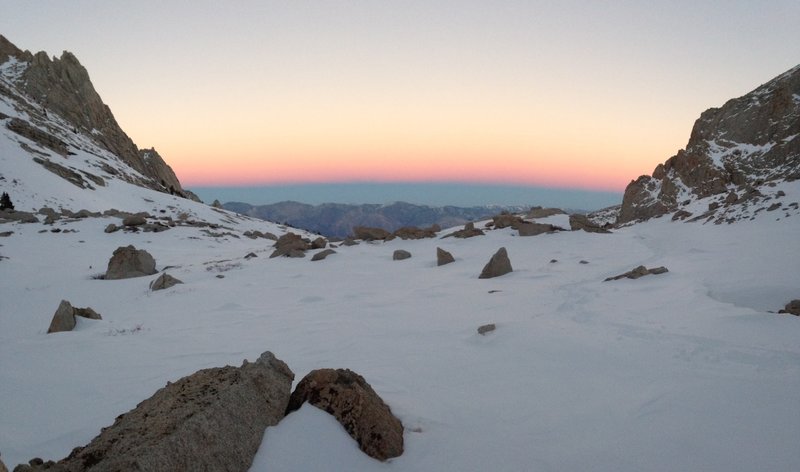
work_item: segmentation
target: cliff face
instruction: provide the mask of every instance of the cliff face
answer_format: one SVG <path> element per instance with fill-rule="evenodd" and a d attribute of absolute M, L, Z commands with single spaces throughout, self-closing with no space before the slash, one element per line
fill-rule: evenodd
<path fill-rule="evenodd" d="M 4 91 L 25 96 L 26 100 L 17 102 L 29 105 L 26 111 L 34 118 L 45 119 L 48 112 L 58 115 L 70 124 L 75 132 L 87 135 L 99 146 L 113 153 L 134 170 L 143 175 L 146 179 L 136 183 L 153 189 L 187 196 L 172 170 L 154 150 L 140 150 L 120 127 L 108 106 L 104 104 L 92 84 L 87 71 L 73 54 L 65 51 L 60 58 L 51 58 L 44 52 L 32 53 L 21 50 L 0 35 L 0 64 L 15 59 L 21 72 L 14 82 L 17 91 Z"/>
<path fill-rule="evenodd" d="M 641 176 L 627 186 L 617 223 L 643 220 L 677 210 L 686 201 L 732 191 L 749 191 L 768 182 L 800 178 L 800 65 L 741 97 L 730 100 L 721 107 L 706 110 L 695 123 L 687 147 L 654 169 L 652 176 Z"/>

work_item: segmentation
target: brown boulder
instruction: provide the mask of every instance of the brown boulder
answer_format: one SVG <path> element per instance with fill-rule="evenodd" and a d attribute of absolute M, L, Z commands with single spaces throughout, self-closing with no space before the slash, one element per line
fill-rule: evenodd
<path fill-rule="evenodd" d="M 147 224 L 147 220 L 144 215 L 137 214 L 133 215 L 127 217 L 122 220 L 122 226 L 141 226 Z"/>
<path fill-rule="evenodd" d="M 323 260 L 328 257 L 328 256 L 336 253 L 336 251 L 332 249 L 326 249 L 324 250 L 319 252 L 313 255 L 313 256 L 310 261 L 318 261 Z"/>
<path fill-rule="evenodd" d="M 800 299 L 796 299 L 791 301 L 785 305 L 784 309 L 780 310 L 779 313 L 786 314 L 790 314 L 800 316 Z"/>
<path fill-rule="evenodd" d="M 361 375 L 346 369 L 319 369 L 311 372 L 300 381 L 291 396 L 287 410 L 287 414 L 300 408 L 303 403 L 307 402 L 333 415 L 345 429 L 357 442 L 361 450 L 370 456 L 382 461 L 403 454 L 403 425 L 392 413 L 390 409 Z"/>
<path fill-rule="evenodd" d="M 122 279 L 152 275 L 156 273 L 154 258 L 146 250 L 137 250 L 134 246 L 131 245 L 117 248 L 109 261 L 107 270 L 105 274 L 105 279 L 110 280 Z"/>
<path fill-rule="evenodd" d="M 492 223 L 495 228 L 500 229 L 508 227 L 517 228 L 521 224 L 525 223 L 521 217 L 507 213 L 502 213 L 493 217 Z"/>
<path fill-rule="evenodd" d="M 534 236 L 546 233 L 552 233 L 561 229 L 551 224 L 531 223 L 525 222 L 516 226 L 520 236 Z"/>
<path fill-rule="evenodd" d="M 502 246 L 491 258 L 489 262 L 484 267 L 479 277 L 481 279 L 497 277 L 504 275 L 513 271 L 510 261 L 508 257 L 507 250 Z"/>

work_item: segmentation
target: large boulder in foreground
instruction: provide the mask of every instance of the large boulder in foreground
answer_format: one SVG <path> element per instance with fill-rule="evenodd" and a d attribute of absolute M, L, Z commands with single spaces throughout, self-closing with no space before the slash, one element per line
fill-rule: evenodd
<path fill-rule="evenodd" d="M 300 381 L 291 396 L 287 410 L 287 414 L 300 408 L 305 401 L 333 415 L 343 426 L 350 436 L 356 440 L 361 450 L 370 456 L 382 461 L 394 457 L 400 456 L 403 452 L 403 425 L 392 413 L 390 409 L 361 375 L 346 369 L 319 369 L 311 372 Z"/>
<path fill-rule="evenodd" d="M 488 263 L 484 267 L 479 277 L 481 279 L 497 277 L 504 275 L 513 271 L 507 252 L 506 247 L 501 247 L 492 257 Z"/>
<path fill-rule="evenodd" d="M 73 307 L 69 301 L 62 300 L 59 305 L 52 319 L 47 334 L 57 332 L 72 331 L 76 325 L 76 316 L 80 316 L 89 319 L 99 320 L 103 318 L 91 308 L 81 308 Z"/>
<path fill-rule="evenodd" d="M 124 279 L 152 275 L 156 273 L 156 264 L 154 259 L 146 250 L 139 250 L 130 244 L 129 246 L 116 249 L 109 261 L 107 270 L 104 278 L 108 280 Z"/>
<path fill-rule="evenodd" d="M 55 465 L 71 472 L 86 471 L 200 471 L 247 472 L 261 443 L 265 428 L 278 423 L 283 417 L 288 403 L 294 375 L 284 362 L 278 359 L 270 352 L 265 352 L 253 363 L 245 361 L 239 368 L 229 366 L 201 370 L 166 386 L 132 410 L 118 417 L 112 426 L 106 428 L 86 446 L 74 449 L 68 457 Z"/>

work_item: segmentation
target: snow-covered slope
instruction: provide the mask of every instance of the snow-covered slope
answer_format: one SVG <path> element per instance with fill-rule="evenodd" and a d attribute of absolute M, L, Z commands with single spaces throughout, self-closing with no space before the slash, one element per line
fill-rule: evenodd
<path fill-rule="evenodd" d="M 762 218 L 733 225 L 682 225 L 661 218 L 604 235 L 576 231 L 521 238 L 508 228 L 470 239 L 404 241 L 343 247 L 326 260 L 268 258 L 270 242 L 230 236 L 212 237 L 193 227 L 177 227 L 161 233 L 104 233 L 105 218 L 55 222 L 60 234 L 42 223 L 1 225 L 15 233 L 1 240 L 0 281 L 0 444 L 5 462 L 15 464 L 37 456 L 58 459 L 89 440 L 118 416 L 169 382 L 202 368 L 239 363 L 269 349 L 289 364 L 299 378 L 316 367 L 346 367 L 363 374 L 406 425 L 406 453 L 386 464 L 364 457 L 344 431 L 307 406 L 267 432 L 253 471 L 268 470 L 796 470 L 800 464 L 795 438 L 800 434 L 800 319 L 771 313 L 799 295 L 800 251 L 796 251 L 800 218 Z M 115 247 L 129 244 L 149 250 L 162 268 L 186 283 L 164 291 L 149 292 L 151 277 L 121 280 L 96 280 Z M 44 334 L 61 298 L 99 311 L 103 321 L 81 320 L 75 332 Z M 515 272 L 496 279 L 477 279 L 484 263 L 501 246 L 507 247 Z M 667 274 L 613 282 L 601 281 L 638 265 L 669 267 Z M 439 268 L 434 264 L 437 245 L 455 254 L 456 262 Z M 411 260 L 391 261 L 394 249 L 410 250 Z M 477 335 L 477 326 L 496 322 L 497 330 L 485 336 Z M 800 200 L 800 185 L 785 185 L 786 197 Z M 166 196 L 147 204 L 155 208 L 176 203 Z M 260 257 L 243 259 L 252 250 Z"/>

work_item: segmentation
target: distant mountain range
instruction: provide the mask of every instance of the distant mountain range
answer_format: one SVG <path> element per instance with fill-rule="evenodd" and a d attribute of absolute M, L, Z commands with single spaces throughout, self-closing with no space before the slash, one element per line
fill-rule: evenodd
<path fill-rule="evenodd" d="M 249 216 L 285 224 L 317 233 L 329 237 L 343 238 L 352 234 L 353 227 L 358 226 L 379 227 L 391 232 L 406 226 L 429 227 L 435 224 L 445 228 L 461 225 L 469 221 L 484 219 L 505 210 L 514 213 L 527 211 L 530 207 L 514 206 L 507 207 L 493 206 L 459 207 L 451 206 L 435 207 L 399 202 L 385 205 L 379 204 L 363 204 L 359 205 L 330 203 L 312 205 L 291 201 L 286 201 L 267 205 L 255 205 L 239 202 L 229 202 L 222 205 L 225 209 Z"/>

